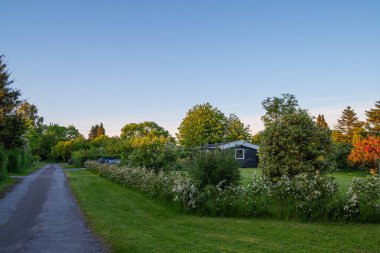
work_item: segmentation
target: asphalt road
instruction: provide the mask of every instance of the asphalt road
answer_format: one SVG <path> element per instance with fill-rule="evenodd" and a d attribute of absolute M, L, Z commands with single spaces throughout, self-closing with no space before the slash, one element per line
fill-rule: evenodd
<path fill-rule="evenodd" d="M 73 196 L 68 186 L 67 181 L 62 168 L 58 165 L 48 165 L 32 174 L 23 178 L 4 198 L 0 199 L 0 253 L 15 252 L 23 252 L 40 253 L 47 252 L 62 253 L 60 252 L 74 253 L 89 252 L 94 253 L 106 251 L 101 242 L 89 231 Z"/>

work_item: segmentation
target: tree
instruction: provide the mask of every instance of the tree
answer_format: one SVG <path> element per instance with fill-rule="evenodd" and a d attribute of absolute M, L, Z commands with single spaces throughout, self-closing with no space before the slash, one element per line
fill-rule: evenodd
<path fill-rule="evenodd" d="M 135 137 L 162 137 L 170 137 L 170 136 L 169 132 L 162 127 L 157 124 L 157 123 L 149 121 L 144 121 L 146 122 L 138 123 L 130 123 L 125 125 L 121 130 L 121 138 L 127 140 L 131 139 Z"/>
<path fill-rule="evenodd" d="M 96 131 L 96 137 L 98 137 L 104 135 L 105 135 L 105 130 L 102 123 L 101 122 L 97 130 Z"/>
<path fill-rule="evenodd" d="M 317 126 L 323 129 L 329 130 L 329 127 L 325 119 L 323 114 L 319 114 L 317 118 L 317 123 L 316 121 Z"/>
<path fill-rule="evenodd" d="M 373 135 L 380 136 L 380 100 L 375 102 L 375 108 L 373 108 L 368 111 L 366 111 L 366 117 L 367 128 L 370 134 Z"/>
<path fill-rule="evenodd" d="M 101 125 L 96 124 L 96 125 L 91 127 L 88 137 L 88 141 L 89 139 L 90 141 L 100 136 L 105 135 L 105 130 L 102 123 L 99 124 Z"/>
<path fill-rule="evenodd" d="M 283 175 L 292 176 L 305 172 L 315 172 L 323 167 L 323 163 L 331 149 L 331 138 L 328 132 L 317 126 L 307 111 L 300 108 L 297 101 L 293 95 L 286 94 L 281 98 L 268 98 L 263 102 L 263 106 L 267 111 L 263 118 L 265 129 L 261 134 L 260 159 L 260 167 L 262 167 L 264 175 L 273 180 L 277 179 Z"/>
<path fill-rule="evenodd" d="M 359 121 L 359 120 L 354 110 L 349 106 L 347 106 L 343 111 L 341 116 L 334 128 L 335 132 L 336 131 L 333 135 L 334 141 L 337 142 L 352 143 L 355 135 L 355 133 L 360 133 L 363 126 L 363 122 Z"/>
<path fill-rule="evenodd" d="M 379 161 L 380 157 L 380 137 L 374 136 L 368 136 L 368 137 L 358 141 L 354 144 L 354 148 L 352 149 L 350 154 L 348 158 L 352 163 L 357 164 L 374 169 L 377 167 L 377 162 Z"/>
<path fill-rule="evenodd" d="M 9 73 L 6 65 L 3 60 L 4 56 L 0 55 L 0 145 L 2 145 L 7 149 L 24 146 L 24 141 L 22 137 L 26 130 L 25 123 L 22 117 L 16 114 L 16 110 L 18 105 L 20 105 L 22 101 L 20 99 L 21 94 L 20 90 L 11 87 L 14 81 L 10 79 L 10 73 Z"/>
<path fill-rule="evenodd" d="M 224 141 L 225 132 L 226 126 L 226 118 L 224 114 L 217 108 L 208 103 L 197 105 L 188 111 L 186 116 L 181 123 L 178 129 L 179 131 L 177 135 L 178 140 L 180 144 L 186 147 L 198 147 L 205 144 L 216 143 Z"/>
<path fill-rule="evenodd" d="M 231 141 L 242 140 L 249 141 L 252 137 L 251 133 L 250 132 L 250 127 L 249 125 L 245 126 L 238 117 L 234 114 L 230 114 L 230 115 L 226 122 L 225 136 L 224 141 L 230 142 Z"/>
<path fill-rule="evenodd" d="M 282 98 L 276 97 L 269 97 L 265 99 L 262 103 L 263 108 L 266 110 L 266 114 L 262 117 L 264 124 L 270 123 L 282 118 L 283 116 L 284 115 L 293 113 L 299 110 L 300 108 L 296 99 L 294 95 L 286 93 L 287 94 L 282 94 Z"/>

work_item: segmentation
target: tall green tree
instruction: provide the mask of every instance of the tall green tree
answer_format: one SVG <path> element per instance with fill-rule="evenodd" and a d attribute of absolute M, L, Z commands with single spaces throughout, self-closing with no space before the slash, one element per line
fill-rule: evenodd
<path fill-rule="evenodd" d="M 375 102 L 375 107 L 366 112 L 366 122 L 367 128 L 371 136 L 372 135 L 380 136 L 380 100 Z"/>
<path fill-rule="evenodd" d="M 198 147 L 205 144 L 216 143 L 224 141 L 226 126 L 226 117 L 217 107 L 213 107 L 209 102 L 204 104 L 197 105 L 188 111 L 186 116 L 181 123 L 178 130 L 177 138 L 180 144 L 186 147 Z"/>
<path fill-rule="evenodd" d="M 317 118 L 316 125 L 317 123 L 317 126 L 323 129 L 330 130 L 330 129 L 325 119 L 323 114 L 319 114 Z"/>
<path fill-rule="evenodd" d="M 23 135 L 26 129 L 24 120 L 16 112 L 17 107 L 21 104 L 22 100 L 20 98 L 21 94 L 20 90 L 11 87 L 14 81 L 14 80 L 10 78 L 10 74 L 4 61 L 4 56 L 0 55 L 0 145 L 2 145 L 7 149 L 18 147 L 20 147 L 24 145 Z"/>
<path fill-rule="evenodd" d="M 234 114 L 230 114 L 230 115 L 226 122 L 225 136 L 224 141 L 230 142 L 231 141 L 241 140 L 250 141 L 252 137 L 252 136 L 250 132 L 250 127 L 249 125 L 245 126 L 243 122 Z"/>
<path fill-rule="evenodd" d="M 338 121 L 337 125 L 335 125 L 333 133 L 333 138 L 335 142 L 352 143 L 356 133 L 356 135 L 361 134 L 364 123 L 360 121 L 359 120 L 356 113 L 355 112 L 350 106 L 347 106 L 343 111 Z"/>
<path fill-rule="evenodd" d="M 263 173 L 272 180 L 276 180 L 283 175 L 292 176 L 305 172 L 314 172 L 322 168 L 322 162 L 329 153 L 331 149 L 331 138 L 329 133 L 317 126 L 313 119 L 306 110 L 300 108 L 297 101 L 293 95 L 284 94 L 282 98 L 268 98 L 263 102 L 263 106 L 267 113 L 262 117 L 266 128 L 261 132 L 260 161 L 260 167 L 263 168 Z"/>

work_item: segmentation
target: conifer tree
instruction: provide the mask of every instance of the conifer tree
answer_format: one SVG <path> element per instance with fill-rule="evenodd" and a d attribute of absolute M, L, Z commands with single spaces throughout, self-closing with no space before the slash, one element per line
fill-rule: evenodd
<path fill-rule="evenodd" d="M 24 145 L 24 141 L 22 137 L 26 130 L 25 123 L 22 117 L 16 113 L 17 108 L 22 102 L 20 98 L 21 94 L 20 90 L 11 87 L 14 81 L 10 78 L 10 74 L 8 71 L 6 63 L 4 63 L 3 58 L 4 56 L 0 55 L 0 145 L 8 149 L 16 147 L 20 147 Z"/>
<path fill-rule="evenodd" d="M 349 106 L 347 106 L 343 111 L 341 116 L 334 128 L 334 132 L 333 137 L 334 141 L 337 142 L 352 143 L 356 133 L 360 133 L 363 126 L 363 122 L 359 121 L 357 115 L 353 109 Z"/>
<path fill-rule="evenodd" d="M 370 134 L 380 136 L 380 100 L 375 102 L 375 108 L 373 108 L 368 111 L 366 111 L 366 118 L 367 116 L 366 122 L 367 128 Z"/>
<path fill-rule="evenodd" d="M 319 114 L 317 118 L 317 123 L 316 121 L 317 126 L 323 129 L 329 130 L 329 127 L 325 119 L 323 114 Z"/>
<path fill-rule="evenodd" d="M 105 131 L 104 127 L 102 123 L 100 123 L 100 124 L 96 131 L 96 137 L 98 137 L 104 135 L 105 135 Z"/>

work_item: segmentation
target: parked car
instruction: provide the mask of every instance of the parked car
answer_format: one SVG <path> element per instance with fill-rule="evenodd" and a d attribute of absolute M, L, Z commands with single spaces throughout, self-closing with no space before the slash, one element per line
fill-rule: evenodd
<path fill-rule="evenodd" d="M 119 165 L 120 163 L 120 159 L 109 158 L 105 158 L 103 157 L 99 159 L 96 161 L 102 164 L 110 164 Z"/>

